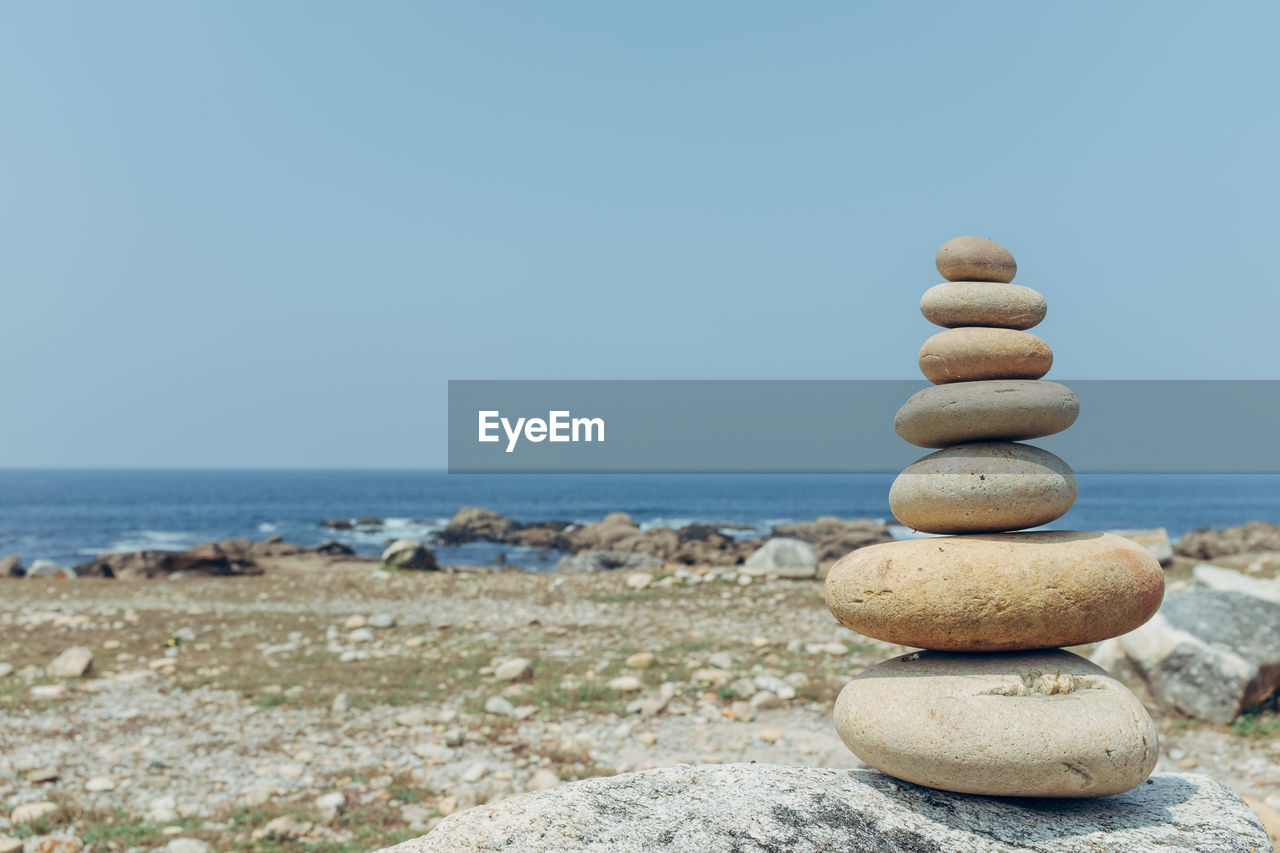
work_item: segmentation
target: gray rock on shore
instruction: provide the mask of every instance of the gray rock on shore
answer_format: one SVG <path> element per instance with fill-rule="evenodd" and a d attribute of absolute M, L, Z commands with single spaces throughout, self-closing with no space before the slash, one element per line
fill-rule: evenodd
<path fill-rule="evenodd" d="M 813 545 L 801 540 L 783 537 L 776 537 L 769 540 L 747 558 L 742 567 L 742 573 L 750 575 L 773 575 L 790 578 L 812 578 L 817 574 L 819 562 L 817 553 Z"/>
<path fill-rule="evenodd" d="M 641 570 L 661 568 L 664 564 L 662 558 L 642 553 L 632 553 L 608 550 L 593 550 L 565 556 L 557 563 L 556 571 L 566 573 L 584 573 L 623 569 Z"/>
<path fill-rule="evenodd" d="M 726 765 L 685 765 L 590 779 L 516 797 L 449 816 L 430 834 L 386 849 L 390 853 L 432 853 L 448 851 L 520 851 L 524 853 L 678 851 L 788 851 L 792 853 L 844 850 L 873 850 L 883 853 L 1038 851 L 1045 853 L 1137 853 L 1273 851 L 1261 821 L 1228 787 L 1197 774 L 1158 774 L 1132 791 L 1110 797 L 1085 800 L 1022 800 L 975 797 L 914 786 L 873 771 L 730 764 Z"/>
<path fill-rule="evenodd" d="M 1238 591 L 1195 588 L 1167 599 L 1153 619 L 1132 632 L 1100 644 L 1091 658 L 1160 708 L 1227 724 L 1243 711 L 1262 702 L 1280 686 L 1280 604 Z"/>
<path fill-rule="evenodd" d="M 406 538 L 397 540 L 387 547 L 382 554 L 382 562 L 391 568 L 430 571 L 439 569 L 434 553 L 421 543 L 416 540 Z"/>

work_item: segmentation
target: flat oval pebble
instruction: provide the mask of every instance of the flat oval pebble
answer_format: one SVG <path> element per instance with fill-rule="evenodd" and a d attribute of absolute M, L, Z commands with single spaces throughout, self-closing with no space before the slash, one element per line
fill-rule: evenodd
<path fill-rule="evenodd" d="M 976 281 L 1010 283 L 1016 274 L 1017 266 L 1012 254 L 1002 246 L 988 239 L 972 236 L 961 236 L 949 240 L 939 248 L 935 259 L 938 272 L 948 281 Z"/>
<path fill-rule="evenodd" d="M 1070 427 L 1079 414 L 1079 403 L 1074 393 L 1060 383 L 1038 380 L 983 380 L 928 386 L 910 397 L 899 410 L 894 421 L 895 431 L 904 439 L 917 446 L 935 448 L 970 442 L 1018 441 L 1052 435 Z"/>
<path fill-rule="evenodd" d="M 824 592 L 827 606 L 841 624 L 862 635 L 906 646 L 948 651 L 997 651 L 1039 649 L 1097 642 L 1129 632 L 1149 620 L 1163 601 L 1164 574 L 1159 562 L 1140 545 L 1116 535 L 1081 530 L 989 534 L 896 541 L 857 549 L 839 560 L 828 574 Z"/>
<path fill-rule="evenodd" d="M 995 327 L 1023 330 L 1034 327 L 1044 319 L 1047 311 L 1046 301 L 1040 293 L 1028 287 L 1007 283 L 975 281 L 956 281 L 936 285 L 925 292 L 921 300 L 921 312 L 930 323 L 950 328 L 972 326 Z"/>
<path fill-rule="evenodd" d="M 1052 797 L 1094 797 L 1123 792 L 1141 784 L 1153 770 L 1158 757 L 1158 737 L 1154 724 L 1137 698 L 1106 671 L 1077 655 L 1056 649 L 1036 652 L 969 654 L 925 651 L 902 656 L 871 667 L 845 686 L 835 706 L 835 728 L 846 746 L 865 763 L 882 772 L 916 784 L 963 793 L 999 796 Z"/>
<path fill-rule="evenodd" d="M 1000 442 L 966 444 L 947 448 L 925 456 L 901 472 L 891 486 L 889 498 L 891 511 L 902 524 L 919 531 L 948 534 L 1000 532 L 1035 527 L 1052 521 L 1068 511 L 1077 497 L 1078 485 L 1074 474 L 1064 461 L 1050 452 L 1025 444 Z"/>
<path fill-rule="evenodd" d="M 919 353 L 919 367 L 927 379 L 935 384 L 994 379 L 1038 379 L 1048 372 L 1053 362 L 1053 353 L 1044 341 L 1032 333 L 1010 329 L 979 327 L 962 327 L 939 332 L 926 340 Z"/>

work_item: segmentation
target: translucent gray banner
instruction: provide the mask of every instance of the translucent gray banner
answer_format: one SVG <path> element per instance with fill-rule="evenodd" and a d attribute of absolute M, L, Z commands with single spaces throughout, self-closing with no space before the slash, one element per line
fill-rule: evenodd
<path fill-rule="evenodd" d="M 894 432 L 894 417 L 904 402 L 929 383 L 909 380 L 453 380 L 448 387 L 448 460 L 450 473 L 751 473 L 893 473 L 932 450 L 910 444 Z M 1066 431 L 1026 442 L 1061 456 L 1078 473 L 1280 473 L 1280 449 L 1274 437 L 1280 420 L 1280 380 L 1061 380 L 1079 398 L 1079 418 Z"/>

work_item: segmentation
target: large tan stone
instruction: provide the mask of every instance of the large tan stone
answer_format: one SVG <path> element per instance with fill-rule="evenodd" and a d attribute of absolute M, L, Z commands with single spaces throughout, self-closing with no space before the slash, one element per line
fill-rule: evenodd
<path fill-rule="evenodd" d="M 1024 330 L 1034 327 L 1044 319 L 1047 311 L 1046 301 L 1040 293 L 1028 287 L 1006 283 L 957 281 L 938 284 L 926 291 L 921 300 L 921 312 L 931 323 L 949 328 L 982 326 Z"/>
<path fill-rule="evenodd" d="M 968 444 L 947 448 L 925 456 L 900 473 L 891 486 L 889 500 L 891 510 L 900 523 L 919 531 L 948 534 L 998 532 L 1023 529 L 1048 523 L 1066 513 L 1076 500 L 1078 485 L 1074 474 L 1065 462 L 1053 454 L 1031 445 L 1001 442 Z"/>
<path fill-rule="evenodd" d="M 894 428 L 903 439 L 922 447 L 939 448 L 968 442 L 1019 441 L 1055 434 L 1068 428 L 1078 417 L 1079 403 L 1075 395 L 1063 385 L 1049 381 L 1031 380 L 983 380 L 930 386 L 915 394 L 904 403 L 895 417 Z"/>
<path fill-rule="evenodd" d="M 973 281 L 1010 283 L 1016 274 L 1017 266 L 1012 254 L 1002 246 L 988 239 L 972 236 L 963 236 L 950 239 L 939 248 L 935 260 L 938 271 L 948 281 Z"/>
<path fill-rule="evenodd" d="M 1153 722 L 1137 698 L 1101 668 L 1076 655 L 1057 649 L 1049 651 L 981 654 L 963 654 L 926 651 L 905 655 L 871 667 L 844 687 L 835 706 L 835 728 L 846 746 L 865 763 L 883 772 L 914 783 L 956 792 L 1002 796 L 1047 797 L 1094 797 L 1122 792 L 1137 786 L 1152 772 L 1158 757 L 1158 737 Z"/>
<path fill-rule="evenodd" d="M 962 327 L 939 332 L 928 339 L 921 348 L 918 361 L 922 373 L 934 384 L 993 379 L 1038 379 L 1048 372 L 1053 362 L 1052 351 L 1044 341 L 1032 333 L 1011 329 L 976 327 Z"/>
<path fill-rule="evenodd" d="M 1079 531 L 1046 531 L 1038 532 L 985 534 L 899 541 L 857 549 L 833 565 L 825 584 L 826 605 L 841 624 L 863 635 L 901 645 L 949 651 L 997 651 L 1046 648 L 1096 642 L 1129 632 L 1147 621 L 1160 608 L 1165 580 L 1158 561 L 1139 545 L 1116 535 Z"/>

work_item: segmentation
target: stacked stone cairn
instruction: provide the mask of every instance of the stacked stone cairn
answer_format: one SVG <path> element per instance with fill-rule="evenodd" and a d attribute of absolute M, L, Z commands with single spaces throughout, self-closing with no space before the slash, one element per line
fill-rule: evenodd
<path fill-rule="evenodd" d="M 1043 320 L 1047 304 L 1037 291 L 1012 283 L 1017 265 L 1006 248 L 974 236 L 945 242 L 936 257 L 944 281 L 923 294 L 923 316 L 946 329 L 927 340 L 920 351 L 919 368 L 934 385 L 910 397 L 895 417 L 895 430 L 913 445 L 939 449 L 909 466 L 894 481 L 888 497 L 893 515 L 910 529 L 945 536 L 910 539 L 866 547 L 846 555 L 830 570 L 825 587 L 826 604 L 841 624 L 866 636 L 922 650 L 872 666 L 845 686 L 836 702 L 835 727 L 846 746 L 870 767 L 909 782 L 955 792 L 1000 796 L 1095 797 L 1129 790 L 1147 779 L 1158 759 L 1157 729 L 1139 700 L 1107 672 L 1061 647 L 1093 643 L 1131 631 L 1149 619 L 1161 604 L 1164 582 L 1161 566 L 1142 546 L 1111 534 L 1080 531 L 1022 531 L 1052 522 L 1068 511 L 1077 497 L 1077 479 L 1063 459 L 1023 441 L 1062 432 L 1076 420 L 1079 401 L 1065 386 L 1041 379 L 1052 365 L 1051 348 L 1028 330 Z"/>

